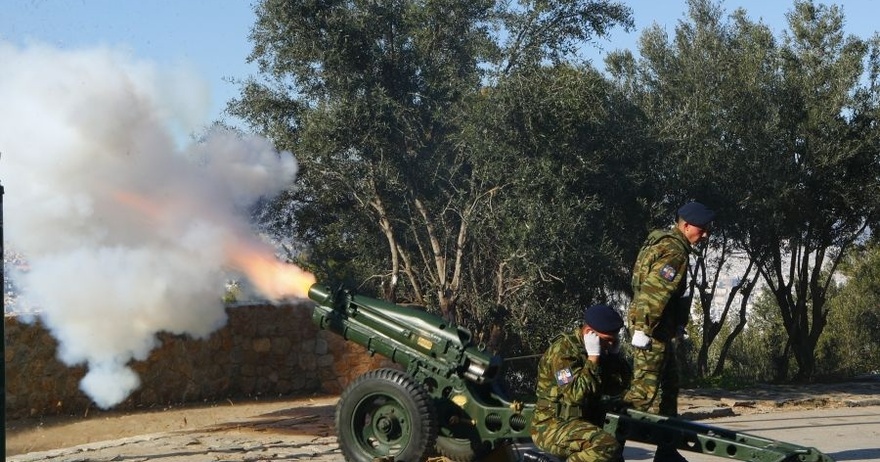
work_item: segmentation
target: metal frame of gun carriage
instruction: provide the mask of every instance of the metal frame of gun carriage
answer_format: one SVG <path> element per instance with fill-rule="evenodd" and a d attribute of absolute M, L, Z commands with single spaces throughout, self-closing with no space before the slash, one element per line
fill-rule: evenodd
<path fill-rule="evenodd" d="M 312 319 L 320 328 L 331 331 L 366 348 L 372 354 L 379 354 L 402 366 L 404 371 L 388 368 L 374 370 L 361 375 L 344 390 L 337 405 L 335 421 L 340 446 L 348 462 L 395 461 L 416 462 L 435 452 L 457 462 L 480 460 L 501 462 L 527 460 L 554 462 L 559 460 L 539 451 L 531 442 L 529 427 L 535 404 L 508 400 L 499 389 L 502 362 L 474 343 L 470 331 L 420 309 L 403 306 L 360 295 L 343 288 L 333 291 L 328 287 L 315 283 L 307 294 L 315 303 Z M 724 458 L 757 462 L 833 462 L 832 458 L 814 449 L 691 422 L 625 409 L 606 413 L 604 429 L 623 441 L 633 441 L 651 444 L 671 443 L 682 450 L 712 455 Z"/>

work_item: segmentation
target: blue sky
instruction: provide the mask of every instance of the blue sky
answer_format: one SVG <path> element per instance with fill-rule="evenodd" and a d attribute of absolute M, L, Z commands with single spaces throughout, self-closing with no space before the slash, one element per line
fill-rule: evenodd
<path fill-rule="evenodd" d="M 210 120 L 218 119 L 226 101 L 237 95 L 237 87 L 228 79 L 243 79 L 256 73 L 256 67 L 245 62 L 252 47 L 247 37 L 254 20 L 252 0 L 0 0 L 2 11 L 0 15 L 0 40 L 19 46 L 31 43 L 41 43 L 62 49 L 77 49 L 102 45 L 127 50 L 135 59 L 151 61 L 158 66 L 191 66 L 210 85 L 212 106 Z M 634 11 L 636 30 L 630 34 L 617 30 L 608 39 L 597 42 L 604 50 L 635 49 L 641 30 L 656 22 L 672 33 L 677 21 L 684 18 L 686 11 L 686 0 L 638 0 L 626 2 Z M 725 0 L 722 5 L 728 13 L 739 7 L 745 8 L 752 19 L 759 19 L 771 26 L 777 35 L 785 28 L 785 14 L 791 7 L 792 1 L 768 0 Z M 875 0 L 840 0 L 833 2 L 842 6 L 847 19 L 847 31 L 866 39 L 877 30 L 876 19 L 880 6 Z M 600 68 L 603 51 L 597 49 L 589 53 Z"/>

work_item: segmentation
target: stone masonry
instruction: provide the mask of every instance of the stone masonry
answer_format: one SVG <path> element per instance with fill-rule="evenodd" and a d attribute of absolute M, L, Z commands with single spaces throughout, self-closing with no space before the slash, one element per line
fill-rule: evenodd
<path fill-rule="evenodd" d="M 206 339 L 163 333 L 158 334 L 159 344 L 146 361 L 133 361 L 130 365 L 141 378 L 141 386 L 114 410 L 148 409 L 167 405 L 216 401 L 230 398 L 299 396 L 318 393 L 337 394 L 359 375 L 369 370 L 393 364 L 381 356 L 371 356 L 364 348 L 344 340 L 336 334 L 320 330 L 311 320 L 310 301 L 281 305 L 241 305 L 227 308 L 228 322 Z M 40 323 L 28 324 L 8 315 L 5 319 L 6 413 L 8 419 L 56 415 L 82 415 L 95 405 L 79 388 L 79 382 L 86 372 L 84 365 L 68 367 L 56 358 L 57 343 Z"/>

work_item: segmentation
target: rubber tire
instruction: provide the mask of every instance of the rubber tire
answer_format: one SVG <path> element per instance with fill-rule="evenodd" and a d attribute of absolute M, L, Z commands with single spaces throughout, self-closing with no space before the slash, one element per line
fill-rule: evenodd
<path fill-rule="evenodd" d="M 478 430 L 472 423 L 473 418 L 458 406 L 448 399 L 434 401 L 436 414 L 439 422 L 446 423 L 439 428 L 436 445 L 436 452 L 453 462 L 469 462 L 482 459 L 492 451 L 492 446 L 488 443 L 483 442 Z"/>
<path fill-rule="evenodd" d="M 439 454 L 454 462 L 469 462 L 474 461 L 485 455 L 483 451 L 479 451 L 474 448 L 470 439 L 457 438 L 449 436 L 438 436 L 436 444 L 436 449 Z"/>
<path fill-rule="evenodd" d="M 409 462 L 421 460 L 435 447 L 438 431 L 437 417 L 430 397 L 423 387 L 403 372 L 393 369 L 377 369 L 361 375 L 343 392 L 337 405 L 335 421 L 338 434 L 337 440 L 347 462 L 370 462 L 378 458 Z"/>

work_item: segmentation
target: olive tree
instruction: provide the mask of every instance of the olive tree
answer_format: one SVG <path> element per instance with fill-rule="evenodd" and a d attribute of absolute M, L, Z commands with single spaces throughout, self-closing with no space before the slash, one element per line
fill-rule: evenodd
<path fill-rule="evenodd" d="M 849 376 L 861 374 L 875 373 L 880 367 L 880 338 L 877 334 L 880 330 L 880 241 L 875 237 L 872 242 L 858 245 L 850 251 L 841 266 L 841 276 L 838 290 L 828 299 L 828 304 L 832 306 L 829 315 L 827 334 L 820 340 L 817 367 L 817 372 L 826 376 Z"/>
<path fill-rule="evenodd" d="M 768 173 L 761 167 L 764 150 L 772 138 L 773 121 L 778 119 L 778 110 L 765 93 L 778 79 L 774 71 L 775 52 L 773 35 L 767 27 L 750 21 L 743 10 L 736 11 L 726 20 L 719 5 L 704 1 L 691 1 L 687 19 L 679 22 L 671 39 L 658 27 L 648 28 L 640 39 L 640 60 L 627 51 L 613 54 L 608 61 L 609 69 L 619 88 L 627 93 L 645 112 L 664 155 L 657 165 L 657 186 L 666 194 L 657 196 L 658 208 L 665 211 L 665 225 L 676 207 L 690 199 L 698 199 L 717 211 L 719 219 L 707 246 L 699 248 L 689 275 L 690 291 L 694 293 L 700 320 L 696 329 L 700 334 L 695 368 L 699 376 L 719 373 L 731 344 L 744 327 L 747 302 L 758 276 L 756 261 L 740 267 L 733 266 L 742 250 L 736 244 L 748 233 L 742 217 L 744 201 L 751 195 L 761 196 L 760 188 L 773 183 L 755 178 Z M 725 274 L 736 282 L 720 305 L 712 302 Z M 711 346 L 722 333 L 724 346 L 714 367 L 709 363 Z M 725 329 L 725 323 L 732 320 L 738 325 Z"/>
<path fill-rule="evenodd" d="M 629 9 L 613 1 L 542 2 L 492 2 L 484 0 L 438 0 L 344 1 L 263 0 L 256 5 L 257 21 L 250 36 L 255 46 L 251 57 L 259 66 L 261 78 L 246 82 L 239 97 L 229 109 L 297 158 L 301 167 L 297 182 L 282 199 L 266 206 L 262 214 L 273 232 L 290 235 L 308 251 L 308 264 L 320 277 L 360 286 L 387 299 L 436 307 L 448 319 L 466 324 L 483 317 L 475 307 L 479 299 L 501 305 L 529 274 L 521 273 L 517 253 L 491 253 L 497 242 L 511 235 L 484 225 L 489 222 L 517 227 L 529 226 L 521 207 L 492 208 L 496 200 L 512 190 L 491 165 L 472 135 L 479 120 L 473 116 L 481 97 L 509 75 L 559 63 L 576 55 L 577 47 L 615 25 L 632 26 Z M 485 272 L 502 274 L 512 267 L 518 272 L 489 285 Z M 511 153 L 508 162 L 518 161 Z"/>
<path fill-rule="evenodd" d="M 757 217 L 747 252 L 762 261 L 761 272 L 777 302 L 788 338 L 787 345 L 798 366 L 797 377 L 812 378 L 815 361 L 815 349 L 827 323 L 830 305 L 826 303 L 838 266 L 846 251 L 856 243 L 875 222 L 877 216 L 880 167 L 877 156 L 878 138 L 877 116 L 878 90 L 876 85 L 877 53 L 869 54 L 869 45 L 863 40 L 843 35 L 843 14 L 837 6 L 828 7 L 807 2 L 797 2 L 788 16 L 790 32 L 786 32 L 779 67 L 782 79 L 779 95 L 782 114 L 778 128 L 778 142 L 768 152 L 768 164 L 778 173 L 776 193 L 772 198 L 776 213 L 768 217 Z M 866 82 L 864 62 L 874 69 Z"/>
<path fill-rule="evenodd" d="M 629 288 L 629 271 L 643 234 L 623 231 L 644 226 L 649 217 L 645 199 L 655 195 L 648 173 L 656 162 L 657 151 L 647 135 L 645 116 L 591 67 L 559 66 L 535 69 L 500 80 L 497 86 L 485 92 L 476 104 L 470 129 L 462 135 L 474 149 L 475 167 L 484 170 L 478 176 L 491 178 L 498 189 L 490 200 L 492 213 L 482 214 L 474 229 L 483 237 L 480 247 L 473 250 L 475 258 L 488 253 L 487 264 L 472 265 L 471 271 L 481 273 L 471 278 L 482 287 L 493 288 L 485 300 L 506 308 L 513 316 L 509 329 L 514 335 L 526 327 L 535 339 L 533 349 L 559 331 L 562 323 L 579 319 L 585 306 L 600 301 L 615 303 Z"/>
<path fill-rule="evenodd" d="M 759 275 L 775 298 L 787 336 L 785 350 L 796 358 L 800 378 L 812 376 L 814 350 L 827 321 L 826 296 L 842 252 L 854 243 L 875 219 L 878 206 L 877 116 L 876 49 L 861 39 L 844 36 L 842 10 L 797 0 L 788 16 L 790 25 L 779 44 L 766 26 L 749 20 L 744 10 L 736 10 L 725 23 L 720 5 L 706 0 L 690 0 L 689 21 L 680 21 L 671 44 L 656 27 L 642 36 L 639 61 L 626 53 L 614 56 L 612 69 L 621 89 L 629 91 L 647 113 L 656 136 L 668 152 L 666 186 L 675 201 L 697 196 L 715 207 L 721 217 L 706 254 L 701 255 L 691 282 L 701 298 L 703 342 L 700 352 L 706 352 L 729 312 L 733 298 L 729 298 L 719 312 L 710 312 L 718 278 L 735 252 L 748 257 L 734 288 L 739 296 L 739 328 L 726 330 L 736 336 L 746 321 L 746 303 Z M 720 373 L 724 352 L 714 373 Z"/>

